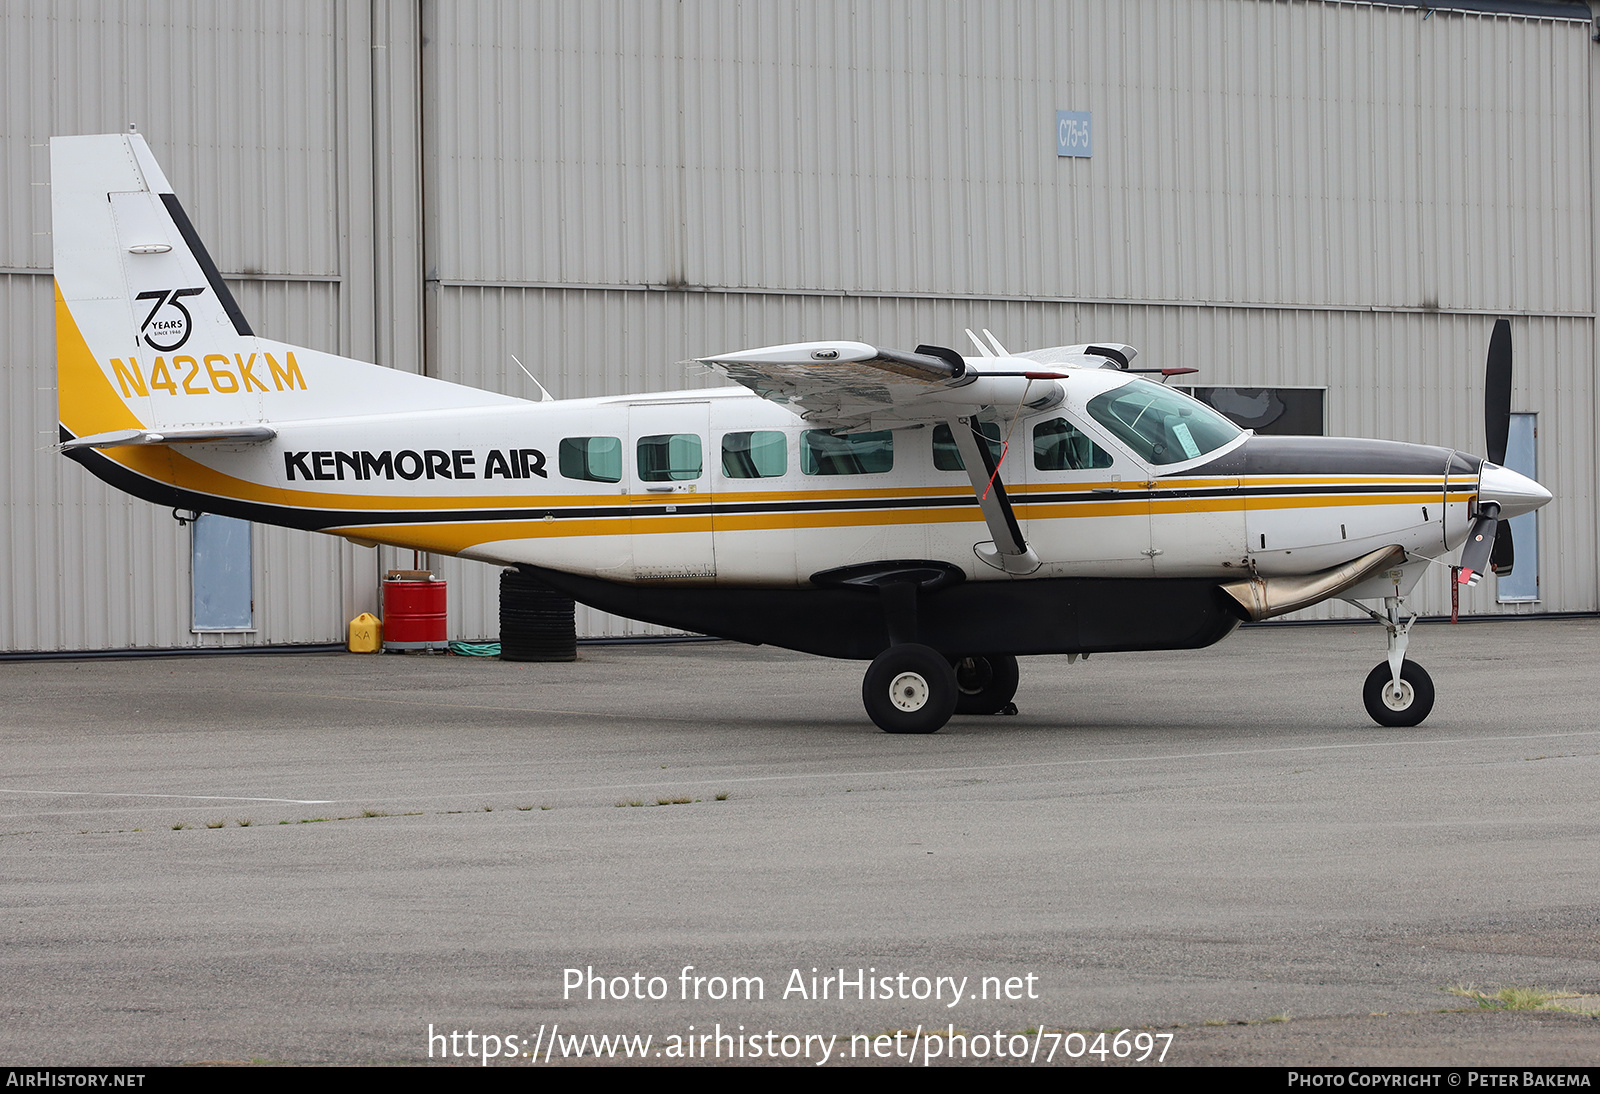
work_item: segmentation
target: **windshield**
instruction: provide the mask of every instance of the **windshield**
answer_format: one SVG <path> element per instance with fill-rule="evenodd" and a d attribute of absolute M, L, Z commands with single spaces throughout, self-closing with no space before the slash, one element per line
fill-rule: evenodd
<path fill-rule="evenodd" d="M 1178 392 L 1146 380 L 1136 379 L 1092 399 L 1087 404 L 1088 413 L 1145 461 L 1154 465 L 1165 465 L 1196 458 L 1223 446 L 1241 434 L 1241 430 L 1212 409 Z"/>

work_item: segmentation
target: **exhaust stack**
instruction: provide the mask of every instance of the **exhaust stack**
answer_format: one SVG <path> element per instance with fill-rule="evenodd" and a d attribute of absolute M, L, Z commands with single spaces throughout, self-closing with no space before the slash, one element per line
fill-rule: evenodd
<path fill-rule="evenodd" d="M 1260 621 L 1294 611 L 1336 596 L 1383 570 L 1405 561 L 1405 551 L 1398 544 L 1378 549 L 1348 563 L 1310 575 L 1262 578 L 1255 577 L 1219 586 L 1234 602 L 1235 611 L 1246 621 Z"/>

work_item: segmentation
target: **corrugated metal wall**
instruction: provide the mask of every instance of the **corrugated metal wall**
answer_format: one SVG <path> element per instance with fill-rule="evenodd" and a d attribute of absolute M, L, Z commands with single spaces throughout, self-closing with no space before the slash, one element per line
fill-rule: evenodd
<path fill-rule="evenodd" d="M 347 208 L 341 187 L 339 89 L 345 67 L 342 5 L 306 0 L 270 5 L 220 5 L 202 1 L 7 3 L 0 24 L 6 98 L 0 144 L 5 190 L 0 225 L 7 355 L 4 419 L 8 427 L 1 470 L 7 507 L 0 650 L 36 650 L 334 641 L 341 635 L 343 610 L 371 580 L 352 581 L 356 549 L 326 537 L 257 526 L 255 533 L 255 634 L 190 633 L 189 534 L 166 511 L 116 493 L 56 453 L 48 137 L 59 134 L 117 131 L 136 123 L 148 138 L 244 307 L 261 329 L 320 348 L 343 349 L 341 279 L 349 264 L 341 229 Z"/>
<path fill-rule="evenodd" d="M 1356 5 L 1189 0 L 1167 3 L 697 3 L 561 0 L 529 6 L 488 1 L 431 6 L 424 136 L 430 157 L 430 272 L 439 279 L 542 284 L 636 284 L 1036 298 L 1591 312 L 1587 136 L 1589 39 L 1583 24 Z M 1094 112 L 1094 158 L 1058 160 L 1053 135 L 1055 109 Z"/>
<path fill-rule="evenodd" d="M 1154 363 L 1199 366 L 1208 385 L 1326 386 L 1329 431 L 1482 448 L 1482 360 L 1493 315 L 1512 314 L 1519 348 L 1515 410 L 1539 412 L 1542 477 L 1558 497 L 1542 516 L 1543 602 L 1507 610 L 1600 608 L 1595 477 L 1593 51 L 1587 22 L 1363 4 L 1211 0 L 922 3 L 515 0 L 304 0 L 267 7 L 161 0 L 83 3 L 10 0 L 0 17 L 7 99 L 0 113 L 0 317 L 6 324 L 4 485 L 8 516 L 0 649 L 198 645 L 188 630 L 188 537 L 160 510 L 113 494 L 53 452 L 47 136 L 141 125 L 259 331 L 518 395 L 532 392 L 509 358 L 514 352 L 560 397 L 706 385 L 674 363 L 692 354 L 822 336 L 963 345 L 962 327 L 988 326 L 1014 349 L 1095 338 L 1131 341 Z M 256 531 L 257 635 L 205 636 L 204 642 L 330 641 L 353 612 L 372 606 L 377 573 L 410 555 L 366 551 L 320 537 L 263 528 Z M 452 630 L 464 638 L 496 632 L 494 569 L 435 559 L 452 581 Z M 1055 110 L 1093 112 L 1094 157 L 1055 157 Z M 587 633 L 651 630 L 586 612 Z M 1444 580 L 1424 582 L 1423 611 L 1448 610 Z M 1464 606 L 1496 612 L 1487 583 Z"/>

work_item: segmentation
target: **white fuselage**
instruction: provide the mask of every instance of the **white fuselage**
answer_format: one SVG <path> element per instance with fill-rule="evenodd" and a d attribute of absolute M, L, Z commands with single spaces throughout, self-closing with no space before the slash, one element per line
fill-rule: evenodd
<path fill-rule="evenodd" d="M 805 457 L 807 425 L 790 410 L 737 388 L 277 423 L 278 437 L 267 446 L 189 446 L 188 457 L 230 477 L 266 505 L 341 515 L 293 521 L 367 542 L 382 542 L 506 564 L 525 563 L 620 582 L 800 586 L 818 571 L 883 559 L 934 559 L 954 564 L 975 580 L 1008 578 L 973 552 L 990 538 L 963 469 L 936 463 L 934 428 L 898 428 L 857 474 Z M 1086 399 L 1127 379 L 1117 372 L 1084 370 L 1064 383 L 1066 398 L 1055 407 L 994 425 L 1007 448 L 999 471 L 1024 533 L 1043 564 L 1034 577 L 1237 577 L 1252 567 L 1264 576 L 1315 572 L 1394 543 L 1417 555 L 1439 556 L 1462 542 L 1475 480 L 1438 473 L 1203 473 L 1252 440 L 1248 434 L 1198 459 L 1155 468 L 1141 461 L 1084 412 Z M 1046 436 L 1063 418 L 1094 444 L 1100 466 L 1079 470 L 1050 466 Z M 741 474 L 736 449 L 753 435 L 761 442 L 761 475 Z M 653 452 L 680 461 L 667 471 L 640 463 Z"/>

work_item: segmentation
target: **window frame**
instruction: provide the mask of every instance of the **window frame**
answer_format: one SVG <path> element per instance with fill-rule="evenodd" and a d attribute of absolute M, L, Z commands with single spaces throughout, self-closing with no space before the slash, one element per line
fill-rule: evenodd
<path fill-rule="evenodd" d="M 615 484 L 621 483 L 623 476 L 623 441 L 621 437 L 606 435 L 586 435 L 588 436 L 565 437 L 560 440 L 557 447 L 557 468 L 561 477 L 569 480 Z M 599 440 L 615 441 L 617 474 L 615 478 L 604 477 L 592 473 L 594 456 L 590 443 Z M 574 453 L 582 462 L 584 473 L 575 475 L 568 470 L 568 453 Z M 579 441 L 584 445 L 581 449 L 574 447 Z"/>
<path fill-rule="evenodd" d="M 807 429 L 800 433 L 800 467 L 803 474 L 809 477 L 850 477 L 891 473 L 894 468 L 894 430 L 880 430 L 841 434 L 825 429 Z M 887 465 L 881 468 L 863 468 L 859 470 L 822 470 L 823 463 L 813 455 L 813 449 L 809 437 L 820 435 L 836 441 L 846 442 L 847 446 L 857 439 L 880 438 L 888 457 Z M 854 453 L 847 452 L 827 454 L 830 461 L 844 455 L 857 459 Z M 815 467 L 808 467 L 808 463 L 813 463 Z"/>
<path fill-rule="evenodd" d="M 786 431 L 773 429 L 730 430 L 721 434 L 719 466 L 723 477 L 732 481 L 743 482 L 785 477 L 789 474 L 791 465 L 789 435 Z M 757 447 L 753 439 L 762 435 L 777 436 L 781 441 L 781 445 L 769 443 L 763 447 L 781 449 L 783 464 L 782 470 L 772 473 L 762 472 L 756 464 L 753 452 Z M 748 475 L 729 473 L 728 466 L 729 453 L 728 440 L 732 437 L 750 438 L 740 455 L 750 461 L 750 467 L 756 473 Z"/>

